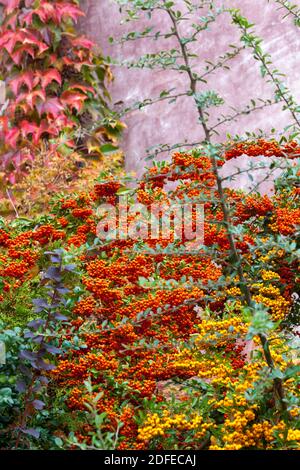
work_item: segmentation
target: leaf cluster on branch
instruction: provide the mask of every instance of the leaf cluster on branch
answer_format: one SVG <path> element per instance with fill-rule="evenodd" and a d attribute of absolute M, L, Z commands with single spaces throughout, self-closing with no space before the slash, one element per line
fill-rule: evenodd
<path fill-rule="evenodd" d="M 77 34 L 74 27 L 78 20 L 84 15 L 77 0 L 57 0 L 53 1 L 41 0 L 0 0 L 3 7 L 3 16 L 0 32 L 0 75 L 6 85 L 8 104 L 0 119 L 1 159 L 1 170 L 5 180 L 14 184 L 30 164 L 38 152 L 43 141 L 47 143 L 47 148 L 50 156 L 62 153 L 67 154 L 78 148 L 86 154 L 93 145 L 93 152 L 100 154 L 103 141 L 110 140 L 110 133 L 117 135 L 122 126 L 111 118 L 106 102 L 109 96 L 104 84 L 111 76 L 109 69 L 101 55 L 91 40 Z"/>

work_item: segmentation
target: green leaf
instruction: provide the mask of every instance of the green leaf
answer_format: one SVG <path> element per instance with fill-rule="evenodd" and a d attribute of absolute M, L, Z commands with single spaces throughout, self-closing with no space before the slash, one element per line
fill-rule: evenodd
<path fill-rule="evenodd" d="M 118 149 L 118 147 L 111 144 L 105 144 L 100 147 L 100 151 L 104 154 L 109 154 L 117 151 Z"/>
<path fill-rule="evenodd" d="M 62 447 L 63 446 L 63 442 L 61 438 L 57 437 L 54 439 L 55 444 L 59 447 Z"/>
<path fill-rule="evenodd" d="M 172 1 L 167 1 L 169 2 L 165 2 L 164 6 L 168 9 L 173 7 L 174 6 L 174 2 Z"/>

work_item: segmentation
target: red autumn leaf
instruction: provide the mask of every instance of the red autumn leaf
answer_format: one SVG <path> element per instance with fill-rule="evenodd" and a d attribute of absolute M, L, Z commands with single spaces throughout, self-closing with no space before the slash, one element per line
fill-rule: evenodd
<path fill-rule="evenodd" d="M 69 106 L 69 107 L 73 108 L 78 112 L 80 112 L 84 104 L 84 102 L 87 98 L 87 96 L 81 93 L 74 92 L 70 91 L 65 91 L 61 96 L 61 100 L 64 104 Z"/>
<path fill-rule="evenodd" d="M 31 26 L 33 21 L 33 17 L 35 12 L 33 9 L 32 11 L 28 11 L 25 15 L 20 18 L 20 24 L 23 26 L 27 26 L 27 27 Z"/>
<path fill-rule="evenodd" d="M 9 180 L 10 184 L 14 185 L 16 182 L 16 177 L 15 173 L 11 172 L 10 174 L 9 172 L 8 178 L 8 182 Z"/>
<path fill-rule="evenodd" d="M 6 116 L 0 116 L 0 129 L 1 133 L 6 132 L 8 128 L 8 117 Z"/>
<path fill-rule="evenodd" d="M 34 15 L 36 15 L 43 23 L 47 23 L 51 20 L 57 24 L 58 24 L 64 19 L 70 18 L 75 21 L 76 21 L 79 16 L 83 16 L 84 14 L 78 7 L 69 3 L 56 4 L 54 5 L 50 2 L 44 1 L 39 7 L 34 9 L 26 14 L 23 18 L 24 23 L 28 26 L 32 25 Z"/>
<path fill-rule="evenodd" d="M 53 117 L 54 119 L 60 115 L 61 111 L 63 111 L 64 107 L 62 103 L 60 102 L 58 98 L 54 97 L 55 98 L 50 98 L 45 101 L 44 103 L 40 103 L 36 105 L 36 107 L 38 111 L 40 116 L 44 113 Z"/>
<path fill-rule="evenodd" d="M 73 47 L 81 47 L 87 49 L 92 49 L 90 48 L 94 47 L 95 43 L 86 38 L 82 36 L 74 39 L 71 39 L 70 41 Z"/>
<path fill-rule="evenodd" d="M 81 16 L 85 16 L 84 12 L 78 7 L 69 3 L 62 3 L 56 5 L 57 15 L 58 21 L 60 22 L 64 19 L 70 18 L 75 22 L 77 22 L 77 19 Z"/>
<path fill-rule="evenodd" d="M 21 43 L 22 44 L 24 38 L 24 34 L 22 34 L 18 31 L 11 31 L 9 30 L 4 32 L 1 36 L 0 41 L 0 47 L 4 47 L 10 55 L 12 53 L 17 43 Z"/>
<path fill-rule="evenodd" d="M 19 151 L 15 153 L 11 160 L 15 167 L 16 168 L 20 167 L 24 162 L 27 158 L 26 155 Z"/>
<path fill-rule="evenodd" d="M 25 53 L 29 54 L 34 60 L 35 54 L 34 48 L 30 46 L 25 45 L 20 47 L 17 50 L 11 54 L 11 57 L 15 64 L 19 66 L 21 64 L 24 54 Z"/>
<path fill-rule="evenodd" d="M 77 56 L 80 61 L 81 62 L 85 61 L 87 63 L 91 65 L 92 63 L 92 54 L 91 52 L 87 53 L 87 51 L 82 49 L 78 49 L 77 51 L 76 48 L 73 52 L 75 56 Z"/>
<path fill-rule="evenodd" d="M 52 20 L 57 23 L 57 15 L 56 10 L 54 5 L 48 2 L 45 2 L 37 8 L 34 9 L 25 14 L 22 19 L 24 23 L 28 26 L 32 25 L 34 15 L 36 15 L 42 21 L 40 22 L 46 23 Z"/>
<path fill-rule="evenodd" d="M 56 69 L 52 68 L 46 71 L 41 74 L 41 82 L 42 88 L 46 88 L 52 81 L 56 81 L 57 83 L 61 85 L 62 83 L 62 78 L 60 73 Z"/>
<path fill-rule="evenodd" d="M 42 134 L 46 133 L 54 136 L 58 136 L 59 134 L 59 132 L 56 125 L 56 122 L 52 123 L 54 124 L 49 124 L 46 120 L 42 120 L 39 127 L 39 140 L 42 135 Z"/>
<path fill-rule="evenodd" d="M 23 136 L 23 137 L 27 137 L 30 134 L 35 134 L 37 131 L 39 127 L 37 123 L 33 122 L 30 122 L 26 120 L 23 120 L 20 124 L 21 132 Z"/>
<path fill-rule="evenodd" d="M 10 151 L 6 153 L 1 155 L 1 166 L 4 167 L 5 167 L 9 165 L 12 157 L 13 157 L 14 153 L 13 151 Z"/>
<path fill-rule="evenodd" d="M 34 75 L 32 71 L 28 71 L 21 74 L 12 80 L 11 81 L 9 85 L 15 96 L 17 96 L 18 93 L 20 88 L 23 84 L 26 84 L 28 91 L 32 90 L 34 86 Z"/>
<path fill-rule="evenodd" d="M 14 9 L 19 8 L 20 0 L 0 0 L 0 4 L 4 5 L 7 14 L 10 14 Z"/>
<path fill-rule="evenodd" d="M 47 50 L 50 47 L 42 41 L 41 41 L 33 34 L 29 32 L 25 29 L 21 29 L 20 32 L 24 34 L 23 44 L 29 44 L 33 45 L 37 47 L 39 51 L 39 54 L 41 54 Z"/>
<path fill-rule="evenodd" d="M 46 94 L 44 90 L 40 89 L 29 93 L 23 93 L 16 98 L 16 103 L 18 104 L 25 100 L 26 104 L 28 105 L 30 109 L 34 109 L 34 108 L 39 101 L 40 100 L 45 101 L 46 99 Z"/>
<path fill-rule="evenodd" d="M 14 101 L 11 102 L 7 110 L 7 115 L 8 115 L 10 119 L 14 119 L 14 114 L 16 111 L 16 109 L 20 110 L 21 112 L 25 114 L 32 111 L 32 108 L 29 106 L 28 105 L 24 99 L 24 102 L 22 103 L 17 103 L 15 99 Z"/>
<path fill-rule="evenodd" d="M 19 170 L 19 169 L 26 159 L 27 161 L 29 155 L 18 150 L 19 151 L 13 152 L 9 152 L 1 157 L 2 163 L 3 168 L 10 167 L 13 162 L 15 169 Z M 8 175 L 8 179 L 11 184 L 14 184 L 16 181 L 16 176 L 15 172 L 10 172 L 11 179 Z"/>
<path fill-rule="evenodd" d="M 33 142 L 37 145 L 38 144 L 40 140 L 42 135 L 46 133 L 56 136 L 59 134 L 57 127 L 53 124 L 49 125 L 46 120 L 42 120 L 40 124 L 40 125 L 25 120 L 20 123 L 23 136 L 27 138 L 28 135 L 32 135 Z"/>
<path fill-rule="evenodd" d="M 85 57 L 85 60 L 79 61 L 74 61 L 67 57 L 63 57 L 62 60 L 63 63 L 68 66 L 73 66 L 76 71 L 81 72 L 81 70 L 84 65 L 88 66 L 92 66 L 92 62 L 91 60 L 87 61 Z"/>
<path fill-rule="evenodd" d="M 16 11 L 15 13 L 11 14 L 7 20 L 6 22 L 5 20 L 5 26 L 7 29 L 10 28 L 15 31 L 18 19 L 18 12 Z"/>
<path fill-rule="evenodd" d="M 70 140 L 64 142 L 64 146 L 65 145 L 70 148 L 75 148 L 76 146 L 76 142 L 75 144 L 74 140 L 70 139 Z"/>
<path fill-rule="evenodd" d="M 70 84 L 69 86 L 69 90 L 80 90 L 84 92 L 84 93 L 89 92 L 95 94 L 95 90 L 92 87 L 79 84 L 75 84 L 77 83 L 73 84 Z"/>
<path fill-rule="evenodd" d="M 62 60 L 63 64 L 69 66 L 73 66 L 74 64 L 74 60 L 70 59 L 70 58 L 65 56 L 65 57 L 62 58 Z"/>
<path fill-rule="evenodd" d="M 20 133 L 20 129 L 19 129 L 16 127 L 13 128 L 8 130 L 5 134 L 5 142 L 11 147 L 15 149 L 17 148 L 17 143 Z"/>
<path fill-rule="evenodd" d="M 72 128 L 76 126 L 75 122 L 67 117 L 66 114 L 60 114 L 55 120 L 55 121 L 57 128 L 61 129 L 66 128 Z"/>
<path fill-rule="evenodd" d="M 38 48 L 39 54 L 43 52 L 48 49 L 48 46 L 43 42 L 38 39 L 35 35 L 23 28 L 16 31 L 7 31 L 0 36 L 0 47 L 4 47 L 11 56 L 17 44 L 19 44 L 22 46 L 34 46 Z"/>
<path fill-rule="evenodd" d="M 11 53 L 13 50 L 17 41 L 16 33 L 12 31 L 5 31 L 0 37 L 0 47 L 3 48 L 4 46 L 8 53 Z"/>

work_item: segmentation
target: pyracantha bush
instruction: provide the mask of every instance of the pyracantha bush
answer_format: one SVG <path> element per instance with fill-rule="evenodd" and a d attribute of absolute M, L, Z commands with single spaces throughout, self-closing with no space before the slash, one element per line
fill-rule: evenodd
<path fill-rule="evenodd" d="M 120 449 L 288 449 L 299 448 L 299 362 L 297 356 L 298 342 L 295 309 L 299 271 L 298 233 L 300 220 L 297 157 L 299 149 L 296 143 L 281 144 L 260 140 L 226 147 L 219 165 L 239 155 L 281 157 L 290 162 L 281 178 L 276 181 L 274 194 L 269 196 L 225 189 L 238 251 L 242 256 L 244 272 L 256 306 L 253 316 L 245 305 L 240 283 L 230 262 L 230 251 L 214 175 L 209 159 L 201 149 L 173 154 L 171 163 L 161 162 L 150 167 L 136 188 L 125 188 L 120 180 L 112 178 L 97 182 L 93 191 L 55 198 L 51 215 L 31 223 L 19 221 L 0 230 L 2 301 L 15 296 L 20 284 L 36 283 L 37 272 L 45 271 L 46 252 L 60 246 L 75 259 L 81 280 L 66 280 L 66 286 L 76 291 L 77 300 L 66 304 L 70 324 L 61 331 L 60 344 L 70 344 L 67 352 L 62 351 L 53 363 L 56 367 L 47 374 L 51 395 L 65 394 L 65 411 L 78 423 L 75 430 L 66 419 L 53 446 L 101 448 L 101 439 Z M 203 203 L 205 208 L 204 242 L 194 254 L 185 253 L 172 234 L 169 238 L 138 240 L 127 239 L 101 240 L 97 237 L 97 224 L 102 220 L 97 207 L 105 202 L 117 207 L 119 196 L 125 194 L 149 207 L 153 202 L 170 202 L 178 201 Z M 278 377 L 284 382 L 286 410 L 279 414 L 272 383 Z M 271 369 L 264 361 L 258 337 L 262 334 L 268 336 L 274 364 Z M 72 347 L 75 331 L 84 348 Z M 101 434 L 95 425 L 101 421 Z"/>

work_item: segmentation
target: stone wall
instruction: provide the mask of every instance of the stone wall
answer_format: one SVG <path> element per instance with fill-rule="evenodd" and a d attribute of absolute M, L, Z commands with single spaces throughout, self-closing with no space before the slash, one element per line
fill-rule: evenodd
<path fill-rule="evenodd" d="M 128 128 L 124 138 L 123 147 L 126 153 L 126 165 L 128 170 L 132 170 L 140 174 L 145 166 L 145 149 L 156 144 L 181 142 L 186 139 L 196 141 L 202 138 L 201 130 L 197 124 L 197 114 L 195 108 L 189 99 L 182 98 L 172 105 L 168 105 L 164 102 L 147 108 L 142 111 L 134 111 L 125 118 Z M 300 30 L 294 26 L 291 18 L 282 19 L 284 13 L 278 10 L 275 4 L 266 0 L 231 0 L 228 5 L 240 8 L 242 13 L 257 25 L 255 31 L 265 39 L 263 49 L 272 54 L 273 63 L 288 76 L 287 83 L 294 93 L 300 100 L 300 69 L 297 65 L 300 57 Z M 142 30 L 148 23 L 146 19 L 142 24 L 120 24 L 121 16 L 113 0 L 82 0 L 82 5 L 87 17 L 79 24 L 82 31 L 100 44 L 105 54 L 120 58 L 134 58 L 140 55 L 160 49 L 157 44 L 148 39 L 121 45 L 111 45 L 108 40 L 109 36 L 117 37 L 138 27 Z M 231 71 L 220 70 L 215 73 L 208 88 L 216 90 L 227 101 L 227 108 L 223 108 L 222 112 L 228 112 L 229 106 L 242 107 L 253 97 L 271 98 L 273 94 L 272 89 L 260 76 L 259 65 L 252 57 L 249 51 L 245 50 L 231 62 Z M 185 90 L 187 85 L 185 76 L 167 71 L 131 70 L 114 67 L 115 80 L 110 89 L 114 103 L 123 102 L 126 107 L 138 100 L 159 95 L 161 90 L 176 87 L 176 91 Z M 202 60 L 214 60 L 221 54 L 227 51 L 230 44 L 238 44 L 239 34 L 231 24 L 229 16 L 224 15 L 211 29 L 210 33 L 205 33 L 202 40 L 197 43 L 196 50 Z M 223 140 L 227 132 L 232 134 L 261 129 L 268 130 L 274 127 L 280 130 L 290 122 L 289 114 L 281 111 L 281 104 L 271 108 L 256 112 L 250 116 L 246 116 L 233 123 L 221 127 L 219 139 Z M 155 23 L 158 30 L 165 30 L 171 27 L 167 15 L 161 13 L 152 19 L 151 24 Z M 215 112 L 211 119 L 216 122 L 217 116 Z M 172 43 L 165 45 L 166 50 Z M 204 68 L 201 62 L 199 69 Z"/>

